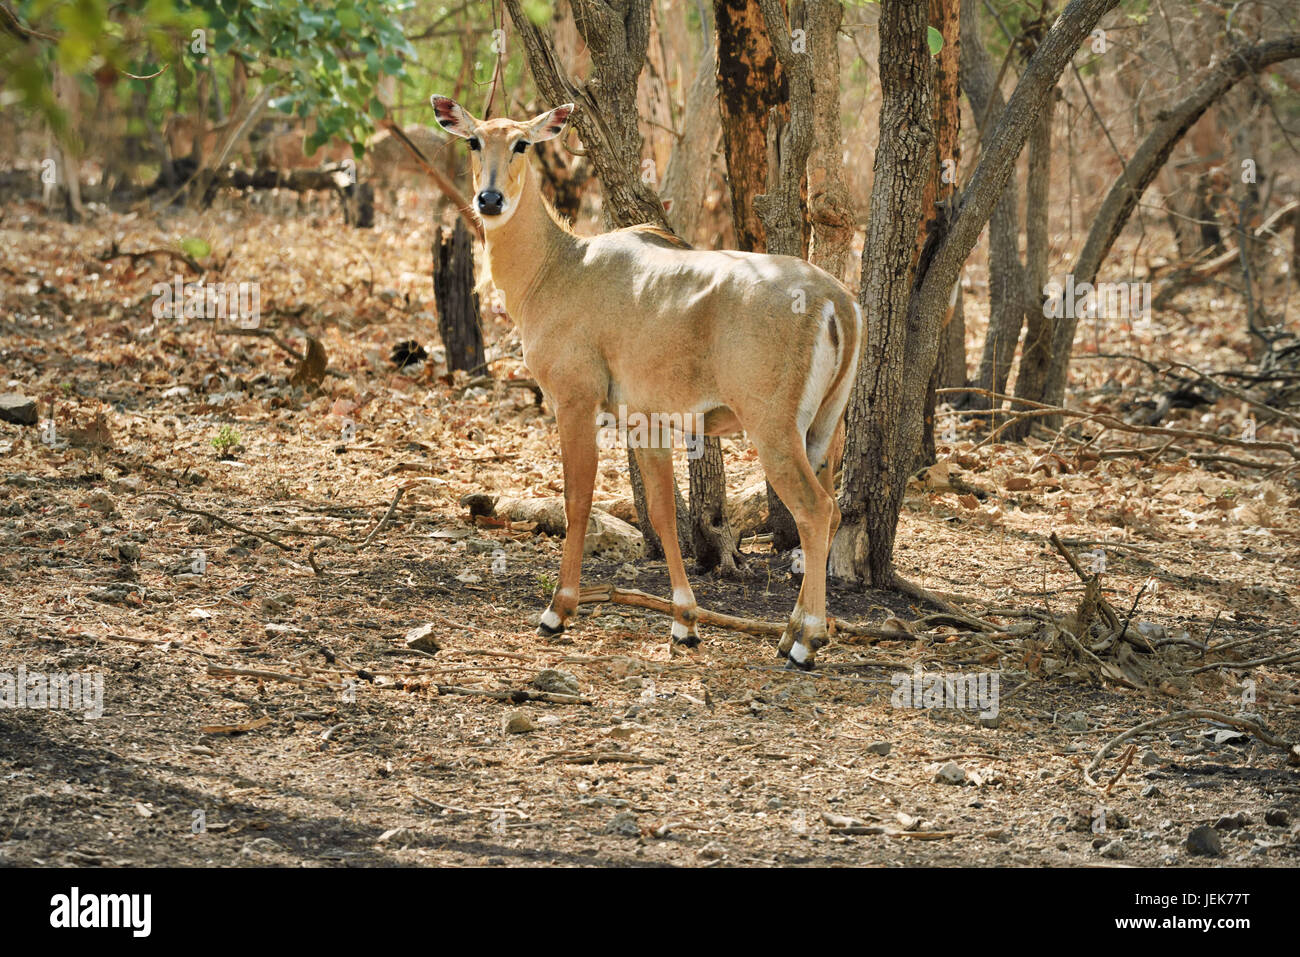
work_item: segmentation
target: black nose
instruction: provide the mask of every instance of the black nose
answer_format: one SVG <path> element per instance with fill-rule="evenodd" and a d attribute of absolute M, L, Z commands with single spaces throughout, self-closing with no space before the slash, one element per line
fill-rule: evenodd
<path fill-rule="evenodd" d="M 477 203 L 480 214 L 492 216 L 499 215 L 502 211 L 504 203 L 504 196 L 500 191 L 491 189 L 479 192 L 477 196 Z"/>

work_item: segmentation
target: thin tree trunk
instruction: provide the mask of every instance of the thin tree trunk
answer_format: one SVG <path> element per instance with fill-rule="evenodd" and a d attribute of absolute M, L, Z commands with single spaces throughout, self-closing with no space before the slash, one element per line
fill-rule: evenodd
<path fill-rule="evenodd" d="M 933 369 L 942 324 L 956 279 L 1011 176 L 1036 116 L 1083 40 L 1118 0 L 1071 0 L 1030 60 L 997 125 L 983 141 L 983 151 L 949 229 L 931 253 L 922 256 L 915 285 L 908 281 L 929 151 L 930 83 L 924 2 L 900 0 L 882 5 L 880 55 L 883 107 L 867 245 L 874 255 L 865 259 L 861 298 L 869 323 L 864 358 L 850 403 L 845 461 L 844 518 L 832 548 L 831 573 L 885 587 L 894 585 L 893 546 L 906 482 L 919 445 L 928 376 L 904 376 L 903 369 Z"/>
<path fill-rule="evenodd" d="M 842 125 L 839 100 L 840 68 L 838 34 L 844 11 L 840 0 L 805 0 L 805 21 L 812 58 L 812 98 L 813 130 L 811 151 L 807 165 L 808 190 L 812 233 L 810 261 L 838 279 L 843 280 L 855 230 L 852 203 L 845 178 L 842 154 Z"/>
<path fill-rule="evenodd" d="M 863 360 L 847 409 L 847 431 L 840 527 L 831 548 L 829 575 L 887 586 L 892 583 L 892 548 L 902 496 L 893 479 L 897 471 L 911 466 L 919 446 L 899 424 L 898 417 L 907 369 L 902 345 L 908 329 L 907 314 L 924 189 L 934 167 L 933 72 L 927 38 L 928 0 L 895 0 L 882 6 L 878 27 L 880 38 L 879 69 L 882 94 L 880 129 L 865 246 L 872 253 L 863 257 L 860 299 L 866 319 Z M 919 382 L 919 397 L 923 400 L 935 359 L 932 350 Z M 919 422 L 910 436 L 919 439 Z"/>
<path fill-rule="evenodd" d="M 449 235 L 440 228 L 434 241 L 432 274 L 439 330 L 445 349 L 448 368 L 478 375 L 486 369 L 485 351 L 480 322 L 480 304 L 475 289 L 475 276 L 472 236 L 459 218 Z"/>

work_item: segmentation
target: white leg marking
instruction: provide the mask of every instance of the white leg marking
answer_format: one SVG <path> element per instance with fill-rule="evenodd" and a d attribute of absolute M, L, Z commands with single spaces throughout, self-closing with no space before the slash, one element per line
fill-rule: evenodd
<path fill-rule="evenodd" d="M 672 599 L 673 604 L 677 606 L 689 606 L 694 603 L 693 592 L 688 588 L 678 588 L 673 590 Z"/>
<path fill-rule="evenodd" d="M 685 639 L 688 635 L 687 627 L 682 623 L 674 621 L 671 630 L 672 638 L 680 640 Z"/>
<path fill-rule="evenodd" d="M 548 608 L 541 618 L 541 624 L 550 629 L 555 630 L 561 627 L 562 621 L 556 612 Z"/>
<path fill-rule="evenodd" d="M 807 659 L 808 655 L 808 651 L 800 642 L 796 641 L 790 649 L 789 656 L 792 660 L 799 664 L 804 663 Z"/>

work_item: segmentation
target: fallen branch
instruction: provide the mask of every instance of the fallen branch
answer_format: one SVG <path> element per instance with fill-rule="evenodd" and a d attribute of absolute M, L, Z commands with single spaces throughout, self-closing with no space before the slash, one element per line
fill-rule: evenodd
<path fill-rule="evenodd" d="M 449 685 L 436 685 L 439 695 L 460 695 L 485 697 L 517 704 L 533 701 L 561 704 L 575 704 L 590 705 L 592 700 L 583 696 L 521 689 L 507 689 L 499 690 L 466 688 Z"/>
<path fill-rule="evenodd" d="M 665 759 L 654 756 L 631 752 L 609 751 L 595 751 L 591 752 L 564 752 L 544 757 L 538 762 L 542 764 L 552 761 L 559 761 L 569 764 L 598 764 L 602 762 L 615 762 L 641 764 L 662 764 L 666 763 Z"/>
<path fill-rule="evenodd" d="M 595 604 L 608 602 L 639 607 L 669 616 L 674 613 L 670 600 L 632 589 L 625 589 L 606 584 L 582 588 L 578 604 Z M 698 608 L 699 623 L 762 637 L 778 637 L 784 632 L 785 624 L 735 616 Z M 828 617 L 828 626 L 832 632 L 876 638 L 898 638 L 900 633 L 874 626 L 852 623 Z"/>
<path fill-rule="evenodd" d="M 1217 722 L 1251 733 L 1270 746 L 1288 749 L 1293 755 L 1296 749 L 1272 734 L 1253 721 L 1205 709 L 1193 709 L 1159 717 L 1143 723 L 1113 738 L 1099 749 L 1083 774 L 1085 782 L 1095 789 L 1101 785 L 1092 778 L 1092 773 L 1098 769 L 1106 756 L 1121 744 L 1152 728 L 1188 719 L 1198 718 Z"/>

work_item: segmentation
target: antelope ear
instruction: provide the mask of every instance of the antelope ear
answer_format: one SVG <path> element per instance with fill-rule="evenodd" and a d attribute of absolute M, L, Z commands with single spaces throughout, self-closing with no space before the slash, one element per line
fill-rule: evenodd
<path fill-rule="evenodd" d="M 562 132 L 574 108 L 574 104 L 570 103 L 556 108 L 535 118 L 530 124 L 531 132 L 529 138 L 531 142 L 538 142 L 554 138 Z"/>
<path fill-rule="evenodd" d="M 433 94 L 431 101 L 437 121 L 442 128 L 453 135 L 463 138 L 471 138 L 478 123 L 458 103 L 447 97 Z"/>

